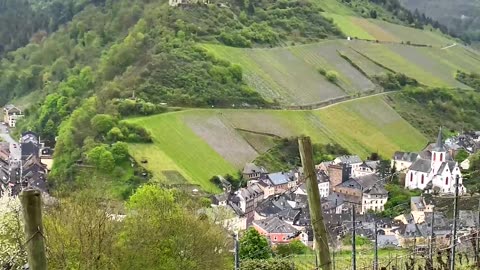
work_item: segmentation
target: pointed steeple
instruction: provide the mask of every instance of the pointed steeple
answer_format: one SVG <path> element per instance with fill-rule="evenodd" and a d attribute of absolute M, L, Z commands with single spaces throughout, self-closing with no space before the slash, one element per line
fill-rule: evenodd
<path fill-rule="evenodd" d="M 436 143 L 434 149 L 436 151 L 440 151 L 438 152 L 444 151 L 443 138 L 442 132 L 442 128 L 440 127 Z"/>

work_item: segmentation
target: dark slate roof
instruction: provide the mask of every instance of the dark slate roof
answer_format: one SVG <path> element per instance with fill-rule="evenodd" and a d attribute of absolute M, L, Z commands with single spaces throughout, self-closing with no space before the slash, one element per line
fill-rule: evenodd
<path fill-rule="evenodd" d="M 277 214 L 277 217 L 281 218 L 283 220 L 294 222 L 299 216 L 302 210 L 298 209 L 289 208 L 282 211 Z"/>
<path fill-rule="evenodd" d="M 358 184 L 359 183 L 363 189 L 369 189 L 375 185 L 377 183 L 379 183 L 380 179 L 378 175 L 374 174 L 369 174 L 371 175 L 367 175 L 358 177 L 355 178 Z"/>
<path fill-rule="evenodd" d="M 320 183 L 329 182 L 329 180 L 330 180 L 328 176 L 325 172 L 326 171 L 320 170 L 318 171 L 317 172 L 317 182 Z"/>
<path fill-rule="evenodd" d="M 432 161 L 421 158 L 422 159 L 417 159 L 410 167 L 409 169 L 415 171 L 423 172 L 427 173 L 430 172 L 431 168 L 431 162 Z"/>
<path fill-rule="evenodd" d="M 264 167 L 260 166 L 255 165 L 257 164 L 251 163 L 247 163 L 244 168 L 243 171 L 244 174 L 261 173 L 267 173 L 267 171 Z"/>
<path fill-rule="evenodd" d="M 361 158 L 355 155 L 346 155 L 337 157 L 340 161 L 342 163 L 349 164 L 362 163 L 362 162 Z"/>
<path fill-rule="evenodd" d="M 440 128 L 439 131 L 437 138 L 437 140 L 433 149 L 431 149 L 438 152 L 442 152 L 445 151 L 445 147 L 443 141 L 442 128 Z"/>
<path fill-rule="evenodd" d="M 364 162 L 368 165 L 368 166 L 374 170 L 376 170 L 377 166 L 379 165 L 379 161 L 372 161 L 368 160 Z"/>
<path fill-rule="evenodd" d="M 339 184 L 338 186 L 344 187 L 357 189 L 361 190 L 362 188 L 362 186 L 358 183 L 356 179 L 352 178 L 350 178 L 350 179 L 344 182 Z"/>
<path fill-rule="evenodd" d="M 266 219 L 253 221 L 254 224 L 261 228 L 269 233 L 286 233 L 293 234 L 297 232 L 297 229 L 277 217 L 271 217 Z"/>
<path fill-rule="evenodd" d="M 378 247 L 383 248 L 387 247 L 398 246 L 399 244 L 398 240 L 396 236 L 397 235 L 378 235 L 377 237 L 377 241 Z"/>
<path fill-rule="evenodd" d="M 25 160 L 28 156 L 32 155 L 37 156 L 39 155 L 39 150 L 38 145 L 33 143 L 34 142 L 30 142 L 26 143 L 22 143 L 21 146 L 21 155 L 23 160 Z"/>
<path fill-rule="evenodd" d="M 411 203 L 415 204 L 417 208 L 419 211 L 423 211 L 425 208 L 425 206 L 423 202 L 423 198 L 420 196 L 413 196 L 415 197 L 411 197 Z"/>
<path fill-rule="evenodd" d="M 365 194 L 376 195 L 387 195 L 388 193 L 388 192 L 380 183 L 376 183 L 378 184 L 374 184 L 371 188 L 369 188 L 363 192 L 367 193 Z"/>
<path fill-rule="evenodd" d="M 219 194 L 215 195 L 212 196 L 212 202 L 215 204 L 217 204 L 223 201 L 227 201 L 228 197 L 228 195 L 224 193 L 223 194 Z"/>
<path fill-rule="evenodd" d="M 282 195 L 276 198 L 274 198 L 268 199 L 262 202 L 256 207 L 255 211 L 260 215 L 265 217 L 269 217 L 277 215 L 281 212 L 288 209 L 292 209 L 292 207 L 289 203 L 289 198 L 286 198 L 288 197 Z"/>
<path fill-rule="evenodd" d="M 245 188 L 240 189 L 239 192 L 242 196 L 244 198 L 247 200 L 255 198 L 261 196 L 263 196 L 264 192 L 263 191 L 257 184 L 254 184 L 250 186 Z"/>
<path fill-rule="evenodd" d="M 394 160 L 397 160 L 409 162 L 413 162 L 417 159 L 418 155 L 417 153 L 406 152 L 402 152 L 398 151 L 394 153 Z"/>

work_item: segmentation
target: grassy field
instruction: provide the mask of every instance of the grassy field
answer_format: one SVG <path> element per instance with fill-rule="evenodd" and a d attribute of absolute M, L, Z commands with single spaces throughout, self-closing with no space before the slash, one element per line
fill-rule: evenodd
<path fill-rule="evenodd" d="M 408 251 L 401 249 L 380 249 L 378 253 L 379 263 L 379 270 L 383 266 L 391 266 L 396 264 L 404 266 L 404 261 L 408 259 L 407 257 Z M 373 251 L 373 247 L 368 248 L 364 247 L 357 249 L 357 269 L 373 269 L 373 260 L 374 256 Z M 345 249 L 344 251 L 336 252 L 334 260 L 332 256 L 332 261 L 335 261 L 335 269 L 342 270 L 348 270 L 352 268 L 351 264 L 352 258 L 351 252 Z M 298 270 L 311 270 L 315 269 L 315 254 L 307 254 L 305 255 L 298 255 L 293 260 Z"/>
<path fill-rule="evenodd" d="M 195 109 L 128 120 L 140 124 L 145 127 L 152 133 L 154 144 L 131 144 L 130 150 L 133 157 L 138 161 L 147 160 L 146 168 L 153 173 L 154 179 L 160 182 L 180 184 L 187 183 L 200 185 L 205 191 L 214 192 L 218 190 L 209 181 L 212 175 L 234 173 L 246 163 L 254 159 L 260 153 L 271 147 L 273 138 L 309 135 L 315 143 L 337 142 L 353 153 L 365 158 L 372 152 L 377 152 L 386 157 L 390 157 L 394 151 L 401 150 L 411 151 L 420 149 L 426 142 L 425 137 L 413 128 L 388 106 L 383 98 L 379 96 L 347 102 L 317 111 L 226 110 L 207 110 Z M 171 179 L 173 171 L 178 177 Z"/>
<path fill-rule="evenodd" d="M 328 18 L 332 19 L 335 23 L 342 31 L 345 35 L 362 39 L 374 40 L 376 38 L 360 25 L 357 24 L 358 20 L 363 20 L 357 17 L 341 15 L 333 13 L 328 13 L 326 12 L 322 14 Z"/>
<path fill-rule="evenodd" d="M 341 11 L 336 13 L 333 9 L 328 12 L 324 12 L 324 16 L 332 19 L 345 35 L 355 38 L 373 40 L 377 40 L 385 42 L 403 43 L 412 42 L 410 43 L 430 45 L 436 47 L 443 47 L 454 43 L 456 41 L 446 37 L 436 30 L 422 30 L 391 23 L 381 20 L 368 19 L 345 13 Z"/>
<path fill-rule="evenodd" d="M 459 88 L 470 88 L 455 80 L 455 74 L 457 70 L 462 70 L 472 72 L 480 72 L 480 61 L 470 56 L 466 50 L 460 47 L 455 47 L 444 50 L 437 48 L 431 48 L 407 46 L 396 44 L 378 44 L 369 42 L 357 41 L 353 41 L 350 47 L 371 60 L 383 66 L 396 72 L 403 73 L 410 77 L 417 79 L 421 83 L 430 86 L 435 86 Z"/>

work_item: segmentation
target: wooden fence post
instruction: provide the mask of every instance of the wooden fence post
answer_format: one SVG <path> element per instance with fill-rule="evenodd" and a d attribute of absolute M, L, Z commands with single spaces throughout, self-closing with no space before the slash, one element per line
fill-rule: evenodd
<path fill-rule="evenodd" d="M 30 188 L 23 190 L 20 196 L 25 224 L 25 233 L 26 249 L 28 257 L 29 269 L 32 270 L 47 270 L 46 253 L 44 243 L 43 229 L 41 207 L 41 194 L 39 190 Z"/>

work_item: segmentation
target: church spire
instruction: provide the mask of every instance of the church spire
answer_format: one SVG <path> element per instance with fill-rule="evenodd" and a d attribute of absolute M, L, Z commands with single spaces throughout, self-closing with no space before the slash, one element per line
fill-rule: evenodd
<path fill-rule="evenodd" d="M 437 151 L 442 151 L 444 150 L 443 139 L 442 132 L 442 128 L 440 127 L 437 139 L 435 146 L 434 150 L 435 149 Z"/>

